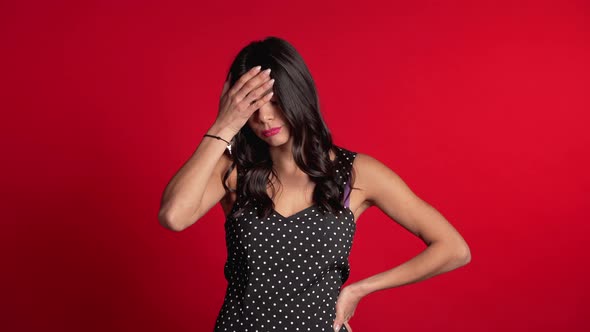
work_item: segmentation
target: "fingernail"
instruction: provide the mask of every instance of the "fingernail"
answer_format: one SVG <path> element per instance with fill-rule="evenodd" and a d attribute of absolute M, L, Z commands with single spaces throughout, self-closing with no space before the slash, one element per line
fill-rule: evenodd
<path fill-rule="evenodd" d="M 340 329 L 340 325 L 335 325 L 334 328 L 336 332 L 338 332 Z"/>
<path fill-rule="evenodd" d="M 255 72 L 256 71 L 259 71 L 261 68 L 261 66 L 258 66 L 254 67 Z"/>

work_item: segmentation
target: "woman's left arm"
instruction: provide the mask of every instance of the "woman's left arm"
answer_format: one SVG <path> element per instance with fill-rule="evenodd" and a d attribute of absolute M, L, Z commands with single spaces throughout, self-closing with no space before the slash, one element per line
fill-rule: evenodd
<path fill-rule="evenodd" d="M 427 245 L 426 249 L 410 260 L 392 269 L 355 283 L 354 287 L 364 296 L 376 291 L 421 281 L 442 273 L 450 271 L 466 264 L 471 260 L 470 248 L 457 230 L 436 209 L 416 195 L 397 174 L 381 162 L 366 154 L 358 153 L 355 162 L 358 185 L 364 194 L 364 200 L 371 206 L 376 206 L 396 222 L 419 238 Z"/>
<path fill-rule="evenodd" d="M 411 259 L 391 269 L 372 276 L 349 285 L 342 289 L 337 304 L 337 317 L 334 325 L 341 325 L 351 317 L 358 301 L 365 296 L 373 292 L 417 282 L 457 268 L 470 262 L 471 256 L 469 247 L 457 230 L 432 206 L 418 197 L 396 173 L 378 160 L 366 154 L 357 153 L 354 163 L 356 174 L 354 186 L 360 188 L 360 192 L 364 197 L 364 203 L 370 206 L 376 206 L 403 227 L 421 239 L 427 245 L 426 249 Z"/>

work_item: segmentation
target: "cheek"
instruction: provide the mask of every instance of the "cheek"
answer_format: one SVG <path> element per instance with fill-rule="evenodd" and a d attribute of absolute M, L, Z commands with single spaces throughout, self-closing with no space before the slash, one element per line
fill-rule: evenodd
<path fill-rule="evenodd" d="M 258 134 L 254 129 L 255 128 L 257 128 L 257 126 L 254 121 L 252 116 L 251 116 L 246 123 L 245 126 L 248 126 L 251 131 L 255 133 L 255 135 L 259 135 Z"/>

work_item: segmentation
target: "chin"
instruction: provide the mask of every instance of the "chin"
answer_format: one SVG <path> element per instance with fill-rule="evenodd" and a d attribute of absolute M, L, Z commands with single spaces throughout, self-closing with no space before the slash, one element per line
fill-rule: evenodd
<path fill-rule="evenodd" d="M 271 137 L 270 139 L 268 138 L 265 139 L 265 142 L 270 146 L 279 146 L 284 144 L 288 142 L 288 138 L 276 137 Z"/>

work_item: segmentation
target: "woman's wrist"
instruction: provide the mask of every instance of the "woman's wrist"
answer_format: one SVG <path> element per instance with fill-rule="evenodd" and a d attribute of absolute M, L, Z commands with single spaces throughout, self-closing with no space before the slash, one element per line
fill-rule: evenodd
<path fill-rule="evenodd" d="M 362 280 L 355 283 L 353 283 L 347 286 L 348 290 L 352 293 L 359 298 L 363 298 L 372 292 L 366 284 L 367 283 L 362 281 Z"/>
<path fill-rule="evenodd" d="M 210 128 L 206 133 L 210 135 L 213 135 L 218 136 L 226 140 L 231 142 L 236 133 L 232 130 L 227 128 L 228 127 L 223 127 L 215 123 Z"/>

